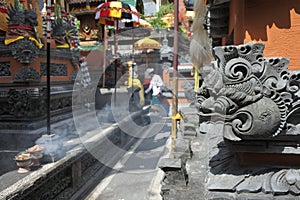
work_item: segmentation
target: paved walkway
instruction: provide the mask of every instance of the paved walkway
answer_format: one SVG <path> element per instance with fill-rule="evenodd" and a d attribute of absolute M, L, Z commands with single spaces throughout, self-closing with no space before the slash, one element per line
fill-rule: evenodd
<path fill-rule="evenodd" d="M 139 140 L 124 156 L 114 167 L 113 171 L 95 187 L 93 191 L 84 199 L 87 200 L 158 200 L 162 199 L 160 195 L 160 191 L 161 181 L 164 176 L 163 172 L 158 167 L 158 163 L 161 157 L 165 157 L 169 156 L 171 125 L 170 121 L 168 121 L 160 132 L 151 137 Z M 142 134 L 146 136 L 151 134 L 151 130 L 156 129 L 153 126 L 161 126 L 161 124 L 157 123 Z"/>

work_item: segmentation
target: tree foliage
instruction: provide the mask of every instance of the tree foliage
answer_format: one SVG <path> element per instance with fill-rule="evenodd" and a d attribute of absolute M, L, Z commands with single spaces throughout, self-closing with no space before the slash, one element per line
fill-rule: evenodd
<path fill-rule="evenodd" d="M 169 13 L 174 13 L 174 4 L 168 4 L 166 5 L 162 5 L 159 10 L 153 17 L 152 19 L 148 20 L 151 25 L 155 28 L 161 29 L 162 28 L 167 28 L 168 26 L 168 24 L 163 21 L 162 18 L 165 15 Z"/>

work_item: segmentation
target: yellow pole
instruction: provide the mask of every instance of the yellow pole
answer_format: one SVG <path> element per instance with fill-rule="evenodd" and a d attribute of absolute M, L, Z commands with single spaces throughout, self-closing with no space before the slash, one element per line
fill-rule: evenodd
<path fill-rule="evenodd" d="M 198 71 L 197 67 L 193 66 L 194 70 L 194 83 L 195 81 L 194 86 L 194 90 L 196 93 L 199 87 L 199 69 Z"/>

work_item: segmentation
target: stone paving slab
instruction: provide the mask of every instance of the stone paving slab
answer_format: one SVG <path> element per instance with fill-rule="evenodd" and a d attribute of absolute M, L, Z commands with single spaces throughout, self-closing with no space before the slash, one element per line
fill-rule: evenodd
<path fill-rule="evenodd" d="M 96 186 L 94 190 L 87 196 L 85 200 L 93 200 L 97 199 L 114 200 L 158 200 L 162 199 L 160 194 L 161 188 L 161 182 L 164 176 L 163 171 L 158 168 L 158 163 L 161 158 L 169 157 L 170 149 L 169 151 L 170 143 L 170 128 L 171 124 L 169 123 L 169 130 L 166 132 L 159 133 L 154 137 L 141 140 L 126 154 L 124 156 L 114 167 L 114 171 Z"/>

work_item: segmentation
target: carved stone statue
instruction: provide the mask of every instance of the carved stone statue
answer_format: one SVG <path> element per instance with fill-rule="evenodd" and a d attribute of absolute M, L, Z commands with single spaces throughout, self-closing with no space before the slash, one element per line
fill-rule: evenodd
<path fill-rule="evenodd" d="M 198 92 L 197 101 L 201 122 L 208 121 L 224 121 L 224 130 L 223 134 L 226 139 L 234 141 L 260 139 L 276 139 L 276 137 L 283 136 L 290 134 L 291 128 L 297 126 L 294 123 L 294 118 L 299 112 L 299 98 L 300 74 L 295 72 L 287 72 L 289 59 L 280 57 L 267 59 L 263 57 L 264 44 L 245 44 L 247 45 L 218 47 L 214 48 L 216 61 L 212 62 L 210 71 L 204 79 L 204 83 Z"/>
<path fill-rule="evenodd" d="M 14 4 L 9 4 L 7 11 L 8 19 L 7 17 L 8 23 L 8 29 L 7 29 L 4 43 L 8 46 L 11 52 L 15 59 L 21 63 L 29 63 L 33 62 L 38 55 L 39 50 L 42 46 L 36 30 L 37 24 L 38 26 L 37 15 L 34 9 L 30 9 L 25 10 L 18 8 L 17 2 Z"/>
<path fill-rule="evenodd" d="M 12 5 L 14 4 L 9 5 L 7 11 L 8 17 L 8 29 L 6 33 L 5 42 L 6 45 L 8 45 L 24 38 L 28 38 L 32 41 L 40 48 L 43 46 L 40 42 L 36 31 L 35 28 L 38 24 L 36 11 L 33 9 L 26 9 L 28 10 L 19 9 L 17 4 Z"/>
<path fill-rule="evenodd" d="M 54 40 L 55 38 L 56 48 L 69 48 L 71 47 L 70 40 L 73 34 L 73 30 L 71 26 L 67 21 L 63 20 L 55 20 L 53 24 L 52 37 Z"/>
<path fill-rule="evenodd" d="M 197 106 L 200 121 L 198 135 L 204 142 L 201 147 L 203 155 L 207 151 L 208 159 L 206 164 L 203 160 L 197 160 L 207 166 L 207 170 L 205 186 L 207 199 L 298 199 L 300 194 L 300 176 L 299 161 L 300 153 L 299 149 L 300 143 L 299 107 L 300 103 L 299 99 L 300 73 L 296 71 L 288 71 L 289 59 L 281 57 L 273 58 L 263 58 L 264 45 L 251 43 L 238 46 L 214 47 L 214 54 L 216 61 L 212 62 L 210 69 L 204 78 L 204 83 L 197 93 Z"/>

